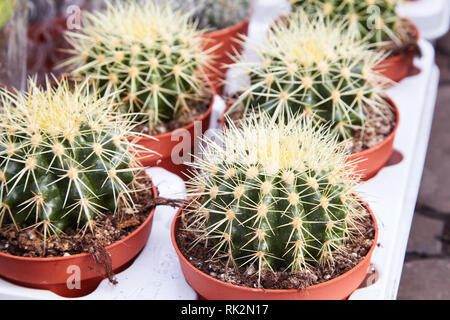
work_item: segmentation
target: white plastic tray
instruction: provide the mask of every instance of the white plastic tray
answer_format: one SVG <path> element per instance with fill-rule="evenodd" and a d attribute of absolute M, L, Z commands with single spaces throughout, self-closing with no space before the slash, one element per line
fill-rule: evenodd
<path fill-rule="evenodd" d="M 450 16 L 450 0 L 417 0 L 415 1 L 410 1 L 402 3 L 399 7 L 397 11 L 399 15 L 410 19 L 417 25 L 423 38 L 430 40 L 434 40 L 446 34 L 449 28 Z"/>
<path fill-rule="evenodd" d="M 393 147 L 400 152 L 404 158 L 399 164 L 382 169 L 378 175 L 361 186 L 361 192 L 371 196 L 362 197 L 368 201 L 377 218 L 380 229 L 379 242 L 381 246 L 375 249 L 372 262 L 378 270 L 380 278 L 374 285 L 357 291 L 352 295 L 352 299 L 396 299 L 406 248 L 423 170 L 436 100 L 439 77 L 439 72 L 434 62 L 434 49 L 429 42 L 422 40 L 419 44 L 423 54 L 422 59 L 416 59 L 415 63 L 422 71 L 419 75 L 405 79 L 395 87 L 389 90 L 389 94 L 397 105 L 400 111 L 400 123 Z"/>
<path fill-rule="evenodd" d="M 361 186 L 362 197 L 369 203 L 377 218 L 380 229 L 379 244 L 375 251 L 372 260 L 379 273 L 379 278 L 372 286 L 357 290 L 350 299 L 396 299 L 404 258 L 424 163 L 437 93 L 439 71 L 434 63 L 434 50 L 429 42 L 422 40 L 419 44 L 424 55 L 414 63 L 423 71 L 419 75 L 405 79 L 388 92 L 399 108 L 401 117 L 394 147 L 404 155 L 403 161 L 397 165 L 385 168 L 374 178 Z M 176 210 L 168 207 L 161 207 L 156 210 L 152 232 L 148 244 L 132 266 L 117 276 L 120 284 L 113 286 L 106 280 L 91 294 L 81 299 L 197 299 L 196 294 L 185 281 L 170 239 L 170 225 Z M 162 197 L 183 198 L 185 187 L 182 179 L 159 168 L 151 168 L 148 172 L 157 186 Z M 0 280 L 0 299 L 56 299 L 61 298 L 51 292 L 24 288 Z M 260 17 L 270 11 L 272 19 L 276 17 L 277 11 L 270 7 L 274 0 L 260 0 L 262 4 L 258 9 L 259 15 L 250 23 L 250 34 L 261 37 L 261 32 L 267 29 L 267 24 L 270 20 Z M 211 125 L 217 127 L 217 120 L 225 106 L 221 99 L 216 99 Z"/>

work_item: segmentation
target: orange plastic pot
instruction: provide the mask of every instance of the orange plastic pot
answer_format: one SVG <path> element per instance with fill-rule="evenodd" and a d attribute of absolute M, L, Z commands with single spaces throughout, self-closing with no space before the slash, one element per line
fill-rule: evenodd
<path fill-rule="evenodd" d="M 202 36 L 207 39 L 205 50 L 208 50 L 214 47 L 218 47 L 211 52 L 211 54 L 214 58 L 212 65 L 212 69 L 208 71 L 208 78 L 215 85 L 220 95 L 222 90 L 223 82 L 229 64 L 234 63 L 232 58 L 236 53 L 241 53 L 243 45 L 235 40 L 240 40 L 240 35 L 248 35 L 249 18 L 240 23 L 230 27 L 220 30 L 206 33 Z"/>
<path fill-rule="evenodd" d="M 179 259 L 182 271 L 189 285 L 196 291 L 200 298 L 211 300 L 343 300 L 348 298 L 361 284 L 365 278 L 370 265 L 371 256 L 376 246 L 378 237 L 378 229 L 375 217 L 369 207 L 365 205 L 371 216 L 374 222 L 375 228 L 375 237 L 372 247 L 362 261 L 349 271 L 329 281 L 308 287 L 303 290 L 288 289 L 290 290 L 259 289 L 239 286 L 224 282 L 210 276 L 194 267 L 183 255 L 179 249 L 176 240 L 176 232 L 178 231 L 181 218 L 181 213 L 184 207 L 180 208 L 172 224 L 171 234 L 172 242 Z"/>
<path fill-rule="evenodd" d="M 387 163 L 393 152 L 393 146 L 395 137 L 399 124 L 400 114 L 397 106 L 389 97 L 387 100 L 390 105 L 394 108 L 396 116 L 396 124 L 393 131 L 391 133 L 387 138 L 377 145 L 356 154 L 351 155 L 348 159 L 349 162 L 355 162 L 355 171 L 359 173 L 363 181 L 366 181 L 375 176 Z M 225 128 L 225 115 L 229 107 L 228 106 L 221 118 L 221 122 L 222 128 Z"/>
<path fill-rule="evenodd" d="M 105 279 L 103 267 L 98 265 L 90 254 L 85 253 L 69 256 L 49 258 L 28 258 L 10 255 L 0 252 L 0 276 L 6 280 L 25 287 L 48 290 L 64 297 L 79 297 L 84 296 L 94 291 L 103 279 Z M 145 246 L 150 235 L 155 208 L 153 208 L 145 222 L 133 232 L 121 240 L 114 243 L 106 248 L 111 257 L 113 270 L 116 274 L 128 268 L 137 256 Z M 156 198 L 157 193 L 157 189 L 153 185 L 153 191 Z M 76 280 L 79 280 L 79 286 L 76 286 Z"/>
<path fill-rule="evenodd" d="M 384 76 L 396 82 L 399 82 L 404 79 L 414 74 L 416 70 L 414 66 L 414 58 L 416 55 L 416 48 L 411 48 L 403 53 L 392 57 L 385 60 L 381 62 L 376 66 L 375 70 Z M 414 28 L 416 32 L 416 44 L 419 39 L 419 31 L 417 27 L 413 24 Z"/>
<path fill-rule="evenodd" d="M 399 124 L 400 116 L 398 108 L 392 100 L 388 98 L 388 101 L 395 110 L 396 118 L 396 124 L 394 129 L 388 137 L 380 143 L 373 147 L 358 153 L 354 154 L 349 157 L 348 161 L 356 161 L 356 171 L 361 174 L 361 178 L 364 182 L 375 176 L 386 164 L 391 156 L 393 152 L 393 146 L 395 137 Z"/>
<path fill-rule="evenodd" d="M 195 147 L 199 140 L 209 127 L 211 115 L 216 95 L 215 89 L 211 87 L 212 93 L 212 98 L 211 103 L 207 111 L 199 118 L 191 124 L 168 133 L 157 135 L 152 138 L 141 138 L 136 142 L 146 149 L 156 152 L 157 154 L 144 151 L 138 152 L 138 158 L 144 167 L 161 167 L 184 178 L 183 174 L 188 168 L 184 163 L 193 160 L 191 155 L 195 154 Z"/>

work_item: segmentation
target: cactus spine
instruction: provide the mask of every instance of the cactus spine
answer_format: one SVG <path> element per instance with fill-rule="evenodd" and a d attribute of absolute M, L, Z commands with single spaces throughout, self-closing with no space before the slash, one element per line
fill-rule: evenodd
<path fill-rule="evenodd" d="M 67 32 L 67 39 L 74 49 L 68 51 L 73 56 L 60 66 L 73 70 L 74 75 L 90 78 L 92 83 L 96 85 L 100 93 L 118 92 L 117 101 L 124 113 L 139 113 L 141 121 L 147 122 L 151 131 L 161 122 L 176 119 L 191 111 L 191 104 L 202 99 L 207 88 L 204 76 L 205 68 L 210 65 L 210 57 L 208 51 L 204 51 L 205 42 L 195 24 L 189 22 L 189 15 L 172 10 L 168 4 L 155 5 L 152 1 L 139 2 L 131 1 L 113 3 L 108 0 L 106 10 L 94 13 L 85 13 L 84 26 L 81 33 Z"/>
<path fill-rule="evenodd" d="M 343 244 L 352 238 L 352 234 L 358 230 L 358 221 L 366 214 L 352 190 L 358 181 L 353 174 L 353 165 L 346 163 L 346 154 L 333 136 L 322 128 L 315 128 L 310 119 L 296 117 L 287 123 L 265 115 L 258 117 L 254 114 L 242 121 L 239 128 L 232 124 L 222 137 L 212 140 L 206 140 L 205 160 L 199 159 L 193 165 L 198 170 L 189 183 L 195 199 L 193 226 L 203 234 L 199 238 L 214 242 L 215 256 L 226 256 L 237 266 L 253 264 L 260 273 L 264 270 L 278 271 L 286 269 L 295 270 L 304 270 L 319 264 L 333 263 L 333 253 L 343 249 Z"/>
<path fill-rule="evenodd" d="M 290 0 L 291 4 L 295 10 L 300 8 L 305 10 L 310 13 L 322 12 L 327 17 L 347 22 L 348 29 L 359 39 L 367 40 L 372 43 L 379 44 L 389 40 L 397 42 L 399 41 L 396 31 L 399 22 L 399 18 L 396 14 L 396 10 L 399 0 Z"/>
<path fill-rule="evenodd" d="M 181 8 L 193 12 L 193 16 L 201 28 L 211 28 L 217 30 L 226 28 L 236 24 L 246 19 L 250 11 L 250 0 L 178 0 L 174 3 Z"/>
<path fill-rule="evenodd" d="M 135 162 L 135 144 L 127 139 L 138 136 L 131 131 L 130 120 L 113 112 L 114 104 L 106 97 L 97 100 L 95 93 L 90 92 L 86 82 L 71 89 L 66 81 L 57 82 L 55 87 L 47 80 L 47 88 L 38 87 L 35 80 L 30 80 L 28 92 L 11 93 L 3 89 L 0 92 L 3 111 L 1 115 L 0 162 L 0 223 L 14 224 L 17 228 L 35 227 L 41 229 L 45 236 L 62 232 L 72 229 L 93 229 L 95 225 L 95 217 L 109 212 L 116 213 L 120 201 L 132 209 L 134 205 L 130 196 L 135 190 L 136 170 L 140 170 Z"/>
<path fill-rule="evenodd" d="M 267 43 L 256 48 L 262 63 L 252 63 L 244 61 L 237 62 L 237 66 L 244 70 L 250 76 L 250 86 L 240 92 L 237 100 L 232 104 L 229 113 L 241 108 L 248 112 L 256 109 L 274 115 L 281 115 L 285 116 L 300 113 L 304 113 L 323 125 L 327 125 L 343 139 L 350 138 L 354 130 L 364 126 L 368 107 L 379 113 L 380 105 L 386 104 L 384 97 L 384 86 L 387 80 L 373 69 L 383 58 L 383 54 L 370 50 L 366 44 L 354 40 L 343 28 L 342 24 L 330 23 L 321 15 L 308 16 L 305 12 L 297 12 L 287 18 L 286 23 L 275 25 L 269 33 Z"/>

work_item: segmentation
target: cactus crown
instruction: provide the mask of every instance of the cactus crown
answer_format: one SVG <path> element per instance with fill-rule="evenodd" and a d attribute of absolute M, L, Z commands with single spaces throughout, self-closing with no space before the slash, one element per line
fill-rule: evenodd
<path fill-rule="evenodd" d="M 256 106 L 262 111 L 275 115 L 286 115 L 304 113 L 312 118 L 318 123 L 329 125 L 343 140 L 352 136 L 353 131 L 364 126 L 368 107 L 379 113 L 380 104 L 386 104 L 384 98 L 384 85 L 387 80 L 375 71 L 374 67 L 383 59 L 383 54 L 372 51 L 363 43 L 355 40 L 343 30 L 343 25 L 336 22 L 328 22 L 321 14 L 310 16 L 300 11 L 289 16 L 285 22 L 274 26 L 268 35 L 267 43 L 256 48 L 262 63 L 252 63 L 244 61 L 237 62 L 236 65 L 245 71 L 250 76 L 250 86 L 239 94 L 238 98 L 229 109 L 229 114 L 244 107 L 244 114 Z"/>
<path fill-rule="evenodd" d="M 206 141 L 204 160 L 198 159 L 192 166 L 198 169 L 189 183 L 194 199 L 194 220 L 193 227 L 203 232 L 199 239 L 213 242 L 215 255 L 224 255 L 238 266 L 254 264 L 259 272 L 266 270 L 279 271 L 287 268 L 294 271 L 305 270 L 317 264 L 333 263 L 333 253 L 343 249 L 343 245 L 358 229 L 358 221 L 366 214 L 352 190 L 358 182 L 353 170 L 353 164 L 346 163 L 346 154 L 341 144 L 322 127 L 317 129 L 309 118 L 295 116 L 290 122 L 278 121 L 265 115 L 258 117 L 254 114 L 242 119 L 240 129 L 232 123 L 223 135 Z"/>
<path fill-rule="evenodd" d="M 299 8 L 305 10 L 310 13 L 322 12 L 327 17 L 334 19 L 338 19 L 342 21 L 346 21 L 346 25 L 349 31 L 353 33 L 357 38 L 376 44 L 380 44 L 386 41 L 391 41 L 398 42 L 400 41 L 396 33 L 397 24 L 400 18 L 396 15 L 396 8 L 400 0 L 289 0 L 295 10 Z"/>
<path fill-rule="evenodd" d="M 135 160 L 137 146 L 128 140 L 139 135 L 131 131 L 132 124 L 127 117 L 113 112 L 114 105 L 107 96 L 98 100 L 95 93 L 90 92 L 87 82 L 70 88 L 67 80 L 57 81 L 55 88 L 47 78 L 47 88 L 38 87 L 35 80 L 30 80 L 28 92 L 11 93 L 3 89 L 0 92 L 0 97 L 3 107 L 0 125 L 1 134 L 0 143 L 0 225 L 4 223 L 13 224 L 17 227 L 41 227 L 45 236 L 70 229 L 93 229 L 95 225 L 95 217 L 109 212 L 116 213 L 119 203 L 134 209 L 131 194 L 136 191 L 136 173 L 139 169 Z"/>
<path fill-rule="evenodd" d="M 218 30 L 237 24 L 248 17 L 250 10 L 250 0 L 177 0 L 175 4 L 183 9 L 192 11 L 196 21 L 198 21 L 199 26 L 203 28 L 210 28 Z"/>
<path fill-rule="evenodd" d="M 143 3 L 132 1 L 113 3 L 108 0 L 106 11 L 84 14 L 82 33 L 68 32 L 66 36 L 73 49 L 68 51 L 73 56 L 60 66 L 67 66 L 73 70 L 73 74 L 91 78 L 91 82 L 95 84 L 100 93 L 118 92 L 117 100 L 124 112 L 140 113 L 142 121 L 147 121 L 151 131 L 162 121 L 168 121 L 190 112 L 191 102 L 201 100 L 207 87 L 204 76 L 205 69 L 210 63 L 209 51 L 204 51 L 205 41 L 195 24 L 189 22 L 189 15 L 172 10 L 168 4 L 155 5 L 151 0 Z"/>

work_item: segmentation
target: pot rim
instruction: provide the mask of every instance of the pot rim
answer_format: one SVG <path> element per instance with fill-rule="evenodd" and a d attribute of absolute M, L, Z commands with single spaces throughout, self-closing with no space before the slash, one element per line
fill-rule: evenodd
<path fill-rule="evenodd" d="M 252 17 L 252 13 L 250 13 L 248 17 L 240 22 L 222 29 L 210 31 L 203 34 L 203 37 L 211 38 L 220 37 L 233 33 L 234 33 L 245 26 L 245 25 L 249 25 L 250 21 Z"/>
<path fill-rule="evenodd" d="M 85 258 L 91 255 L 88 253 L 81 253 L 68 256 L 58 257 L 35 257 L 37 258 L 29 257 L 25 257 L 17 256 L 1 252 L 0 253 L 0 258 L 4 258 L 12 260 L 15 260 L 23 262 L 54 262 L 65 261 L 73 259 Z M 138 233 L 153 219 L 156 207 L 152 208 L 149 215 L 143 223 L 135 230 L 124 238 L 116 241 L 110 245 L 104 248 L 108 251 L 114 248 L 127 241 L 136 234 Z M 155 199 L 158 195 L 158 191 L 156 187 L 153 182 L 151 184 Z"/>
<path fill-rule="evenodd" d="M 164 139 L 169 137 L 175 132 L 178 130 L 183 130 L 181 129 L 188 130 L 188 131 L 194 127 L 196 121 L 197 122 L 203 122 L 212 112 L 215 104 L 217 92 L 216 88 L 208 81 L 207 82 L 209 87 L 211 91 L 211 101 L 209 106 L 207 110 L 198 118 L 193 121 L 189 124 L 171 131 L 166 133 L 159 134 L 148 137 L 138 137 L 137 140 L 138 141 L 152 140 L 152 141 L 156 140 L 156 141 Z"/>
<path fill-rule="evenodd" d="M 173 220 L 171 227 L 171 236 L 172 244 L 177 254 L 178 258 L 182 260 L 183 263 L 200 275 L 208 280 L 221 285 L 224 285 L 234 290 L 245 291 L 249 293 L 253 293 L 257 292 L 260 293 L 283 294 L 295 293 L 300 290 L 294 289 L 269 289 L 253 288 L 235 285 L 224 281 L 219 280 L 203 272 L 192 265 L 181 252 L 176 241 L 175 232 L 175 228 L 182 212 L 186 205 L 182 205 L 178 210 Z M 350 277 L 354 270 L 361 268 L 367 259 L 371 259 L 373 252 L 377 246 L 379 229 L 377 223 L 376 217 L 367 203 L 363 201 L 361 202 L 370 214 L 374 225 L 375 233 L 372 246 L 363 259 L 358 264 L 348 271 L 333 279 L 321 283 L 306 287 L 304 290 L 320 289 L 333 284 L 336 282 L 344 279 Z"/>
<path fill-rule="evenodd" d="M 168 137 L 178 130 L 183 129 L 187 130 L 191 129 L 194 125 L 196 121 L 202 121 L 211 114 L 215 103 L 217 92 L 216 88 L 215 87 L 209 80 L 205 80 L 207 84 L 207 85 L 211 91 L 211 100 L 208 109 L 198 118 L 189 124 L 171 131 L 166 133 L 151 136 L 147 137 L 137 137 L 136 139 L 137 141 L 146 140 L 158 140 L 162 138 L 166 138 Z M 65 73 L 58 77 L 58 80 L 69 77 L 69 74 Z M 1 88 L 1 84 L 0 82 L 0 86 Z"/>
<path fill-rule="evenodd" d="M 394 128 L 390 134 L 381 142 L 374 146 L 370 148 L 357 153 L 351 154 L 348 157 L 351 159 L 359 159 L 363 156 L 370 154 L 385 146 L 387 144 L 391 142 L 394 138 L 398 129 L 400 120 L 400 113 L 398 108 L 396 104 L 390 97 L 386 96 L 385 99 L 391 106 L 394 109 L 396 117 L 396 124 Z M 225 125 L 225 115 L 230 106 L 229 103 L 223 113 L 220 119 L 222 131 Z"/>
<path fill-rule="evenodd" d="M 374 146 L 368 149 L 364 150 L 360 152 L 349 155 L 349 158 L 352 159 L 358 160 L 359 159 L 364 160 L 363 156 L 373 153 L 382 148 L 387 144 L 394 139 L 395 136 L 399 126 L 400 120 L 400 113 L 398 108 L 396 104 L 390 97 L 386 97 L 386 100 L 393 108 L 395 112 L 396 118 L 396 124 L 394 128 L 390 134 L 381 142 Z"/>
<path fill-rule="evenodd" d="M 405 55 L 406 54 L 410 52 L 412 50 L 407 50 L 409 51 L 406 51 L 388 58 L 381 61 L 380 63 L 382 64 L 395 62 L 398 60 L 402 60 Z M 420 31 L 417 26 L 411 19 L 402 17 L 402 19 L 407 21 L 412 25 L 415 32 L 416 37 L 415 42 L 417 45 L 421 38 Z"/>

